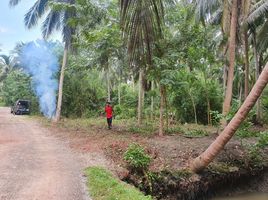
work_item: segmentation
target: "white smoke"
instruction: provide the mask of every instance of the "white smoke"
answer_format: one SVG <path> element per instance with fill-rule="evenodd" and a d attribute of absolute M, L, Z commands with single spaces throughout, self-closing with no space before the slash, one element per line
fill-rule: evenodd
<path fill-rule="evenodd" d="M 55 113 L 56 107 L 56 95 L 58 87 L 58 82 L 55 76 L 59 69 L 58 58 L 55 53 L 55 48 L 58 43 L 48 42 L 41 40 L 36 40 L 38 41 L 28 43 L 23 47 L 22 52 L 20 59 L 22 66 L 25 70 L 27 72 L 32 76 L 32 84 L 34 88 L 34 91 L 39 100 L 40 111 L 48 118 L 52 118 Z"/>

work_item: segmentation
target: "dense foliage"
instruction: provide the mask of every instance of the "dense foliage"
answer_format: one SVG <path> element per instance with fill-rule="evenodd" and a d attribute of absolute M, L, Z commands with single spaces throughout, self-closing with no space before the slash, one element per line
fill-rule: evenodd
<path fill-rule="evenodd" d="M 152 6 L 160 9 L 158 15 L 145 7 L 150 4 L 124 4 L 120 14 L 120 9 L 116 0 L 102 1 L 79 0 L 74 3 L 65 3 L 53 2 L 44 6 L 51 8 L 51 13 L 70 13 L 63 23 L 73 30 L 71 40 L 73 49 L 69 53 L 63 88 L 63 95 L 62 116 L 67 117 L 96 117 L 102 114 L 106 100 L 111 100 L 114 107 L 116 119 L 136 118 L 137 114 L 138 100 L 143 99 L 142 105 L 143 119 L 154 121 L 162 115 L 168 120 L 184 123 L 218 124 L 225 94 L 226 84 L 225 70 L 228 63 L 228 41 L 231 19 L 222 14 L 230 13 L 230 9 L 224 10 L 225 8 L 219 1 L 211 2 L 211 6 L 205 5 L 209 1 L 159 1 Z M 266 23 L 259 17 L 265 17 L 260 1 L 254 8 L 249 8 L 248 13 L 249 55 L 249 83 L 250 89 L 256 80 L 256 51 L 261 70 L 267 59 L 267 47 L 263 36 Z M 37 105 L 30 81 L 31 77 L 18 70 L 14 70 L 5 62 L 1 62 L 1 98 L 7 106 L 19 98 L 26 98 L 32 100 Z M 239 36 L 236 48 L 236 64 L 232 95 L 234 101 L 240 105 L 244 98 L 245 67 L 244 66 L 242 40 Z M 262 122 L 267 121 L 266 110 L 268 109 L 267 96 L 263 95 L 261 104 L 262 114 Z M 139 99 L 140 94 L 139 73 L 141 69 L 145 70 L 141 82 L 144 92 L 143 97 Z M 141 21 L 133 19 L 131 13 L 135 13 Z M 146 19 L 142 18 L 141 8 L 146 12 Z M 62 50 L 58 49 L 57 53 L 62 55 Z M 237 36 L 243 30 L 238 29 Z M 13 51 L 19 53 L 19 47 Z M 140 31 L 144 34 L 134 35 Z M 153 24 L 148 26 L 150 19 Z M 264 41 L 262 46 L 259 41 Z M 256 4 L 259 1 L 251 1 Z"/>
<path fill-rule="evenodd" d="M 2 99 L 7 107 L 15 104 L 14 103 L 19 99 L 23 99 L 30 100 L 31 102 L 31 108 L 32 112 L 38 112 L 38 103 L 36 98 L 31 88 L 31 78 L 21 70 L 15 70 L 8 74 L 6 78 L 3 82 L 3 85 L 1 89 L 1 93 Z"/>

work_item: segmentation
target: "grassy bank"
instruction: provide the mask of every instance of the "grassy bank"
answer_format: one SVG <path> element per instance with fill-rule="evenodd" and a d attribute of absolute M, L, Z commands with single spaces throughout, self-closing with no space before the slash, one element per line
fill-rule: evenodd
<path fill-rule="evenodd" d="M 111 173 L 107 172 L 105 169 L 96 167 L 90 167 L 85 170 L 85 173 L 87 177 L 87 185 L 89 189 L 90 195 L 94 200 L 147 200 L 151 200 L 153 199 L 149 196 L 145 196 L 139 191 L 135 188 L 134 187 L 122 182 L 111 175 Z"/>

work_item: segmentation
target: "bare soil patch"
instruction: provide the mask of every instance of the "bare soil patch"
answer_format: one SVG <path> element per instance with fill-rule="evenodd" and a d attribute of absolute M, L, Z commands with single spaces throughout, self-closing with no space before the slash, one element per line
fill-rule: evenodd
<path fill-rule="evenodd" d="M 150 171 L 161 171 L 165 170 L 174 171 L 181 169 L 186 168 L 191 160 L 196 157 L 202 152 L 214 141 L 217 136 L 217 129 L 212 127 L 207 127 L 208 136 L 199 137 L 187 137 L 183 134 L 179 132 L 171 135 L 166 135 L 163 137 L 158 137 L 156 133 L 146 135 L 129 131 L 127 125 L 118 123 L 110 130 L 106 129 L 105 119 L 95 119 L 96 123 L 90 123 L 86 126 L 72 125 L 69 126 L 70 121 L 64 120 L 58 124 L 48 123 L 46 124 L 52 131 L 54 135 L 68 141 L 70 147 L 80 152 L 87 154 L 98 154 L 107 161 L 102 163 L 108 163 L 112 166 L 108 166 L 112 171 L 115 168 L 125 169 L 126 164 L 123 160 L 123 155 L 130 143 L 137 143 L 141 144 L 149 155 L 153 158 L 150 167 Z M 249 144 L 253 144 L 256 142 L 256 138 L 251 138 L 243 139 L 243 143 L 240 138 L 233 137 L 224 150 L 215 161 L 227 162 L 231 160 L 243 160 L 247 154 L 246 146 Z M 98 165 L 98 160 L 96 163 L 91 165 Z"/>

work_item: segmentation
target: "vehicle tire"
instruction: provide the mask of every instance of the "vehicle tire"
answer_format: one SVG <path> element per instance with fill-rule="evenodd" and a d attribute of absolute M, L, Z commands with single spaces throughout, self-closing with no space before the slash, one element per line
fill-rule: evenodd
<path fill-rule="evenodd" d="M 17 111 L 16 114 L 17 115 L 21 115 L 21 111 Z"/>

